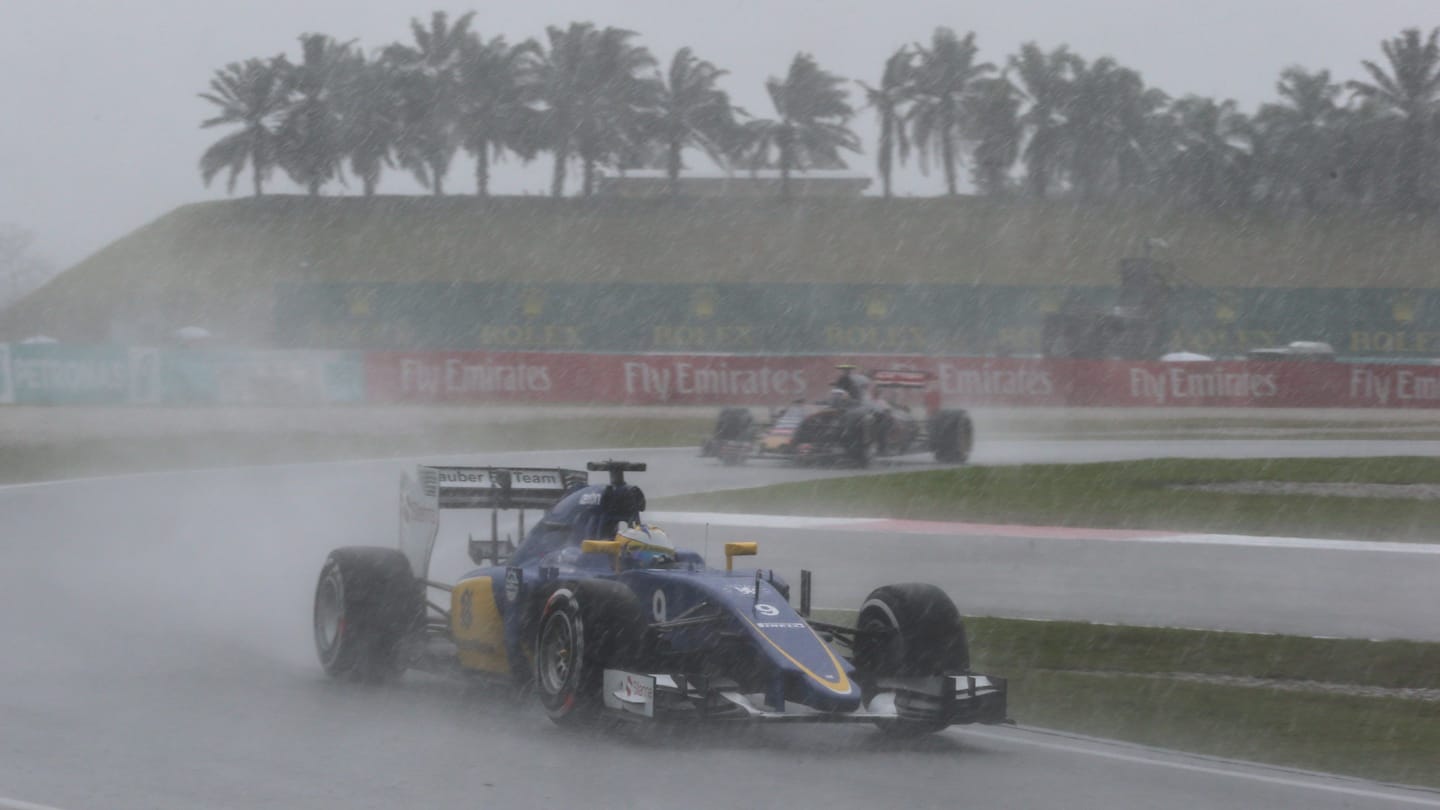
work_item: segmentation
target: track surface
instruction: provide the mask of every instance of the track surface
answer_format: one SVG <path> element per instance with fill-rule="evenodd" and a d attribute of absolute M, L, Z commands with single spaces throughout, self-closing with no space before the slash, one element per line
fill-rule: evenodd
<path fill-rule="evenodd" d="M 533 710 L 418 676 L 390 689 L 348 689 L 323 680 L 312 657 L 309 618 L 314 577 L 328 548 L 393 542 L 398 462 L 369 462 L 149 476 L 0 489 L 0 796 L 67 808 L 237 807 L 350 808 L 506 803 L 519 806 L 654 807 L 810 806 L 1216 808 L 1440 807 L 1438 795 L 1019 730 L 958 730 L 900 747 L 863 727 L 707 731 L 683 736 L 578 736 L 553 729 Z M 879 582 L 923 578 L 967 585 L 957 569 L 988 565 L 992 590 L 961 599 L 966 610 L 1043 616 L 1070 596 L 1126 588 L 1127 608 L 1157 623 L 1197 624 L 1204 603 L 1236 604 L 1214 616 L 1216 625 L 1246 629 L 1246 616 L 1280 616 L 1300 585 L 1329 567 L 1363 580 L 1351 589 L 1333 588 L 1336 605 L 1318 624 L 1339 621 L 1393 588 L 1397 572 L 1357 551 L 1331 565 L 1319 553 L 1285 552 L 1268 563 L 1253 549 L 1218 547 L 1192 557 L 1186 549 L 1083 541 L 1036 543 L 996 538 L 893 538 L 769 530 L 761 536 L 767 566 L 817 568 L 817 601 L 845 605 Z M 1067 443 L 987 447 L 1008 460 L 1087 460 L 1144 455 L 1433 453 L 1422 444 L 1285 442 L 1282 454 L 1262 443 Z M 720 467 L 683 451 L 624 452 L 655 464 L 644 483 L 651 496 L 846 472 Z M 484 462 L 574 465 L 602 453 L 497 454 Z M 1165 570 L 1195 586 L 1183 595 L 1146 578 Z M 1116 566 L 1133 569 L 1120 579 L 1096 576 Z M 1325 574 L 1307 599 L 1331 591 Z M 1397 619 L 1382 609 L 1366 621 Z"/>

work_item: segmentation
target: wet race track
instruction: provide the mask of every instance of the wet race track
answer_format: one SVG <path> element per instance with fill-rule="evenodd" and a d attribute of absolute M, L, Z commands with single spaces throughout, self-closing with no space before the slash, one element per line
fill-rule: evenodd
<path fill-rule="evenodd" d="M 1438 795 L 1019 729 L 954 730 L 900 745 L 864 727 L 709 730 L 678 736 L 631 728 L 603 735 L 560 731 L 529 706 L 419 675 L 391 688 L 355 688 L 327 682 L 313 657 L 310 622 L 313 581 L 328 549 L 341 545 L 394 543 L 398 462 L 358 462 L 134 477 L 0 488 L 0 797 L 65 808 L 374 808 L 403 806 L 708 807 L 1251 808 L 1440 807 Z M 1436 616 L 1440 555 L 1415 551 L 997 535 L 712 525 L 710 547 L 738 535 L 762 541 L 760 564 L 793 576 L 802 565 L 816 570 L 816 604 L 851 608 L 876 584 L 925 578 L 949 589 L 966 612 L 1377 637 L 1440 638 L 1423 616 Z M 1001 442 L 984 446 L 976 461 L 1074 461 L 1166 455 L 1305 455 L 1435 453 L 1425 442 L 1284 442 L 1151 443 Z M 852 472 L 720 466 L 684 450 L 623 452 L 652 466 L 636 480 L 653 496 Z M 605 452 L 496 454 L 470 462 L 576 466 Z M 700 548 L 706 528 L 701 518 L 670 530 L 681 545 Z"/>

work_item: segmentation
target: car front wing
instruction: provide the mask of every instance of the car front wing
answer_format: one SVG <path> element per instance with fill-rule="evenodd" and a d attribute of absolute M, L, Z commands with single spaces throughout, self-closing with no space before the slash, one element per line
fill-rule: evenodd
<path fill-rule="evenodd" d="M 783 708 L 766 705 L 763 694 L 746 693 L 738 683 L 725 679 L 657 673 L 637 673 L 607 668 L 602 681 L 604 705 L 614 713 L 629 718 L 672 721 L 741 720 L 782 723 L 878 723 L 907 721 L 939 725 L 1011 723 L 1007 715 L 1007 684 L 1004 678 L 974 674 L 921 677 L 879 677 L 872 692 L 859 710 L 846 712 L 817 710 L 801 704 L 787 702 Z"/>

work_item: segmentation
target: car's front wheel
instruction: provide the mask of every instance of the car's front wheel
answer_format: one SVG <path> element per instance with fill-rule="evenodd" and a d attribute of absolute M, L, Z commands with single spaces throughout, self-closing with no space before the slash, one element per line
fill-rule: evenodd
<path fill-rule="evenodd" d="M 886 676 L 919 677 L 966 673 L 969 668 L 968 642 L 962 618 L 957 607 L 947 594 L 935 585 L 908 583 L 881 587 L 871 592 L 861 606 L 857 626 L 858 632 L 852 659 L 863 687 L 872 692 L 875 680 Z M 898 719 L 876 724 L 884 732 L 904 736 L 931 733 L 945 728 L 947 723 L 943 718 L 934 716 L 936 707 L 928 701 L 901 694 L 897 698 Z"/>
<path fill-rule="evenodd" d="M 974 429 L 972 421 L 966 412 L 957 410 L 948 410 L 937 413 L 932 419 L 930 433 L 933 453 L 937 462 L 949 464 L 962 464 L 969 460 L 973 446 L 974 438 Z"/>
<path fill-rule="evenodd" d="M 537 625 L 534 680 L 536 693 L 548 717 L 558 725 L 572 726 L 594 721 L 603 711 L 602 681 L 606 667 L 623 668 L 634 664 L 643 622 L 639 602 L 631 591 L 617 583 L 600 579 L 558 584 L 546 597 Z"/>

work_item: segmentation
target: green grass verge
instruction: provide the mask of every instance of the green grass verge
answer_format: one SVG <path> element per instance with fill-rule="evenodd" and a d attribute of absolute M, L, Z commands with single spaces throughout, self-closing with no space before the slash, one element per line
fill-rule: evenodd
<path fill-rule="evenodd" d="M 581 419 L 555 417 L 469 425 L 452 424 L 424 431 L 384 435 L 371 432 L 319 431 L 315 430 L 219 431 L 171 436 L 92 438 L 5 447 L 0 468 L 0 484 L 112 474 L 236 466 L 498 451 L 694 445 L 711 425 L 708 418 L 681 418 L 673 419 L 602 417 Z"/>
<path fill-rule="evenodd" d="M 1440 483 L 1440 459 L 1417 457 L 1382 458 L 1210 460 L 1168 459 L 1089 464 L 980 467 L 811 481 L 657 500 L 656 508 L 791 514 L 847 515 L 915 519 L 1344 538 L 1428 541 L 1436 539 L 1440 518 L 1440 501 L 1295 495 L 1245 495 L 1169 489 L 1173 485 L 1251 481 L 1354 483 Z"/>
<path fill-rule="evenodd" d="M 1433 690 L 1440 686 L 1440 645 L 1397 641 L 1378 642 L 975 617 L 967 619 L 975 671 L 1009 677 L 1011 714 L 1023 724 L 1212 755 L 1440 788 L 1440 702 L 1364 693 L 1366 687 Z M 1284 682 L 1315 681 L 1351 687 L 1349 694 L 1276 688 Z M 1191 679 L 1197 675 L 1264 679 L 1265 683 L 1238 685 Z M 854 611 L 822 611 L 826 620 L 842 623 L 853 621 Z"/>
<path fill-rule="evenodd" d="M 1440 787 L 1440 703 L 1375 697 L 1293 692 L 1139 677 L 1101 676 L 1069 672 L 1031 672 L 1012 679 L 1013 715 L 1026 724 L 1216 756 L 1336 773 L 1390 782 Z"/>

